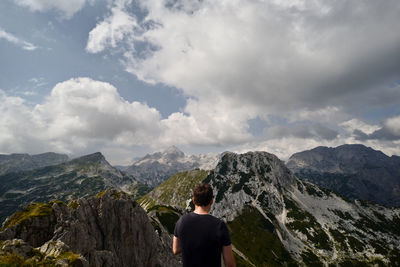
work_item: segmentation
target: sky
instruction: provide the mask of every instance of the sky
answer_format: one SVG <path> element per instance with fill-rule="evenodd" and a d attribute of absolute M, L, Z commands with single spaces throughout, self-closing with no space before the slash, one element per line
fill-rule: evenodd
<path fill-rule="evenodd" d="M 101 151 L 112 164 L 129 165 L 135 158 L 175 145 L 187 154 L 258 151 L 268 151 L 286 161 L 293 153 L 316 147 L 358 143 L 366 145 L 390 155 L 400 155 L 400 7 L 398 0 L 363 1 L 353 0 L 296 0 L 290 1 L 264 0 L 1 0 L 0 6 L 0 153 L 26 153 L 35 154 L 52 151 L 75 157 Z"/>

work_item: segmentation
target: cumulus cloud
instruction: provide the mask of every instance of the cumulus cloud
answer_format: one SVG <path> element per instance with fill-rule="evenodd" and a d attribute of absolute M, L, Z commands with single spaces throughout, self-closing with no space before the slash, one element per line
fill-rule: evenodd
<path fill-rule="evenodd" d="M 243 106 L 231 106 L 230 102 L 223 99 L 217 101 L 210 99 L 206 104 L 195 100 L 189 100 L 183 112 L 173 113 L 166 119 L 161 122 L 163 127 L 163 134 L 158 142 L 163 144 L 208 145 L 222 145 L 235 144 L 250 140 L 252 136 L 248 131 L 249 126 L 246 122 L 247 117 L 253 117 L 255 113 L 251 108 Z"/>
<path fill-rule="evenodd" d="M 12 34 L 7 32 L 0 27 L 0 39 L 4 39 L 9 42 L 13 43 L 13 44 L 18 46 L 25 50 L 30 51 L 36 50 L 38 47 L 31 43 L 23 40 L 24 39 L 19 38 Z"/>
<path fill-rule="evenodd" d="M 392 85 L 399 80 L 400 58 L 400 32 L 387 31 L 390 26 L 400 24 L 399 12 L 400 8 L 396 0 L 382 2 L 338 1 L 323 0 L 286 2 L 278 1 L 247 1 L 243 0 L 167 1 L 151 0 L 138 2 L 145 18 L 140 18 L 131 12 L 134 1 L 120 0 L 111 5 L 110 12 L 89 34 L 87 49 L 90 53 L 120 52 L 127 71 L 135 75 L 141 80 L 154 84 L 160 83 L 181 89 L 189 100 L 183 112 L 173 114 L 161 124 L 167 133 L 163 138 L 167 143 L 175 131 L 176 138 L 184 143 L 219 144 L 248 140 L 248 121 L 258 117 L 268 121 L 269 116 L 277 116 L 291 123 L 313 121 L 318 123 L 311 129 L 303 129 L 305 138 L 309 135 L 321 139 L 334 140 L 338 133 L 323 124 L 327 122 L 339 124 L 354 118 L 369 106 L 380 107 L 399 104 L 400 92 Z M 176 132 L 184 127 L 186 131 Z M 228 127 L 223 132 L 222 126 Z"/>
<path fill-rule="evenodd" d="M 295 5 L 284 5 L 279 1 L 175 1 L 173 5 L 168 1 L 141 1 L 143 8 L 149 11 L 146 21 L 154 22 L 154 27 L 142 28 L 141 37 L 158 49 L 147 53 L 145 58 L 132 57 L 132 54 L 126 55 L 128 70 L 143 80 L 154 83 L 161 82 L 181 89 L 187 94 L 201 99 L 211 95 L 222 96 L 246 104 L 259 106 L 260 112 L 284 112 L 307 107 L 311 110 L 327 107 L 341 107 L 344 103 L 350 110 L 354 105 L 353 97 L 361 97 L 364 102 L 369 99 L 363 95 L 374 89 L 387 90 L 386 85 L 399 78 L 398 72 L 400 59 L 397 52 L 400 47 L 400 33 L 386 34 L 387 25 L 399 24 L 397 1 L 375 2 L 333 1 L 300 1 Z"/>
<path fill-rule="evenodd" d="M 387 129 L 394 135 L 399 137 L 400 140 L 400 116 L 396 116 L 391 118 L 390 118 L 386 120 L 384 124 Z"/>
<path fill-rule="evenodd" d="M 347 132 L 351 133 L 357 130 L 360 131 L 361 131 L 367 134 L 371 134 L 381 128 L 379 125 L 372 125 L 358 119 L 352 119 L 341 123 L 340 126 L 346 130 L 347 130 Z"/>
<path fill-rule="evenodd" d="M 395 116 L 384 121 L 381 127 L 370 133 L 367 133 L 361 130 L 357 129 L 354 130 L 354 134 L 358 140 L 383 140 L 396 141 L 400 141 L 400 116 Z"/>
<path fill-rule="evenodd" d="M 67 0 L 69 1 L 61 0 L 14 0 L 18 5 L 26 7 L 33 11 L 37 11 L 44 12 L 51 10 L 57 10 L 63 17 L 67 19 L 71 18 L 74 14 L 83 8 L 86 2 L 93 2 L 93 0 Z"/>
<path fill-rule="evenodd" d="M 131 52 L 133 52 L 134 48 L 134 41 L 139 38 L 135 38 L 135 32 L 139 30 L 139 27 L 134 16 L 130 15 L 125 9 L 126 5 L 131 3 L 131 1 L 116 1 L 116 3 L 112 6 L 111 11 L 111 15 L 109 16 L 103 21 L 97 24 L 96 26 L 89 34 L 86 50 L 91 53 L 97 53 L 102 51 L 106 48 L 116 48 L 124 40 Z"/>
<path fill-rule="evenodd" d="M 76 78 L 57 84 L 43 103 L 31 107 L 20 98 L 7 96 L 3 91 L 0 95 L 1 100 L 0 108 L 2 115 L 0 121 L 1 128 L 5 129 L 0 136 L 0 151 L 7 152 L 19 152 L 24 151 L 34 152 L 46 150 L 60 151 L 74 154 L 95 147 L 100 147 L 109 144 L 129 146 L 148 144 L 155 140 L 159 133 L 160 127 L 159 123 L 161 116 L 157 110 L 139 102 L 128 102 L 120 97 L 115 87 L 108 83 L 97 81 L 87 78 Z"/>
<path fill-rule="evenodd" d="M 305 138 L 303 139 L 312 138 L 318 140 L 333 140 L 340 134 L 336 131 L 317 123 L 318 124 L 311 125 L 303 124 L 285 125 L 271 126 L 267 131 L 270 138 L 277 138 L 290 137 Z"/>

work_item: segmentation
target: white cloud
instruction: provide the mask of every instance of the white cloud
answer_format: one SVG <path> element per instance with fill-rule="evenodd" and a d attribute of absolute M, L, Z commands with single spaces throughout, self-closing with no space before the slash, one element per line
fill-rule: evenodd
<path fill-rule="evenodd" d="M 53 9 L 59 11 L 63 18 L 68 19 L 72 17 L 75 13 L 82 9 L 87 2 L 93 2 L 93 0 L 67 0 L 69 1 L 61 0 L 14 0 L 18 5 L 23 6 L 28 8 L 32 11 L 36 11 L 45 12 Z"/>
<path fill-rule="evenodd" d="M 367 2 L 298 1 L 289 6 L 278 1 L 176 1 L 175 6 L 166 6 L 167 1 L 149 0 L 141 3 L 149 12 L 146 22 L 153 21 L 155 26 L 141 29 L 141 36 L 159 50 L 149 51 L 145 58 L 136 57 L 134 53 L 126 55 L 128 70 L 143 80 L 153 83 L 161 82 L 181 89 L 187 94 L 203 101 L 208 96 L 219 96 L 248 105 L 257 106 L 261 113 L 296 111 L 300 109 L 308 110 L 309 114 L 316 109 L 328 107 L 353 109 L 354 104 L 353 97 L 362 97 L 376 86 L 381 86 L 395 80 L 393 75 L 399 78 L 397 65 L 391 57 L 399 59 L 395 48 L 400 46 L 400 33 L 387 34 L 385 29 L 400 22 L 396 12 L 399 8 L 396 2 L 391 1 L 383 5 Z M 381 19 L 383 12 L 385 19 Z M 382 74 L 382 67 L 386 72 Z"/>
<path fill-rule="evenodd" d="M 388 142 L 376 140 L 367 140 L 361 141 L 354 138 L 342 136 L 333 140 L 317 140 L 313 138 L 309 138 L 287 137 L 272 139 L 266 141 L 245 143 L 232 148 L 232 151 L 239 153 L 244 153 L 250 151 L 266 151 L 274 154 L 284 161 L 288 160 L 291 155 L 298 152 L 312 149 L 318 146 L 335 147 L 344 144 L 362 144 L 366 146 L 371 147 L 376 150 L 379 150 L 390 156 L 393 155 L 399 155 L 400 147 L 400 141 Z"/>
<path fill-rule="evenodd" d="M 23 40 L 10 33 L 7 32 L 1 28 L 0 29 L 0 39 L 4 39 L 20 47 L 25 50 L 30 51 L 36 50 L 38 47 L 31 43 Z"/>
<path fill-rule="evenodd" d="M 134 51 L 134 43 L 132 39 L 135 35 L 135 30 L 138 30 L 138 26 L 135 17 L 127 13 L 124 9 L 125 5 L 130 3 L 124 3 L 120 1 L 116 3 L 111 9 L 111 15 L 101 22 L 96 25 L 96 26 L 89 34 L 86 50 L 91 53 L 96 53 L 100 52 L 109 47 L 116 48 L 124 39 L 129 46 Z"/>
<path fill-rule="evenodd" d="M 351 119 L 340 124 L 340 126 L 347 130 L 350 134 L 354 132 L 355 130 L 359 130 L 367 134 L 371 134 L 381 128 L 379 125 L 373 125 L 369 124 L 357 119 Z"/>
<path fill-rule="evenodd" d="M 255 112 L 251 108 L 242 106 L 231 106 L 231 103 L 221 99 L 215 100 L 211 99 L 206 103 L 200 103 L 199 101 L 189 100 L 185 108 L 184 112 L 174 113 L 161 122 L 163 127 L 163 135 L 161 136 L 160 143 L 166 145 L 180 144 L 189 145 L 220 145 L 235 144 L 250 140 L 253 137 L 248 132 L 247 118 L 255 116 Z"/>
<path fill-rule="evenodd" d="M 400 24 L 398 13 L 400 8 L 396 1 L 375 2 L 337 1 L 320 0 L 314 1 L 252 1 L 238 0 L 172 1 L 149 0 L 138 2 L 148 15 L 141 21 L 129 12 L 132 1 L 118 1 L 111 5 L 111 13 L 90 32 L 86 50 L 92 53 L 105 52 L 120 52 L 128 71 L 144 81 L 154 84 L 160 83 L 180 89 L 190 100 L 182 113 L 175 113 L 162 122 L 165 133 L 161 139 L 168 143 L 179 140 L 186 144 L 222 144 L 242 142 L 249 139 L 247 120 L 257 117 L 268 119 L 270 115 L 284 119 L 292 123 L 304 121 L 317 121 L 322 125 L 328 122 L 336 125 L 355 117 L 370 104 L 378 107 L 388 105 L 388 96 L 393 104 L 400 104 L 392 85 L 400 78 L 398 70 L 400 59 L 398 52 L 400 45 L 400 32 L 387 32 L 388 26 Z"/>
<path fill-rule="evenodd" d="M 396 116 L 391 118 L 390 118 L 386 120 L 384 124 L 390 132 L 394 135 L 399 137 L 400 140 L 400 116 Z"/>
<path fill-rule="evenodd" d="M 110 84 L 86 78 L 76 78 L 57 84 L 44 102 L 33 107 L 26 104 L 23 99 L 8 96 L 2 91 L 0 95 L 0 110 L 2 114 L 0 121 L 0 126 L 3 130 L 0 136 L 0 151 L 7 152 L 42 152 L 48 150 L 65 152 L 75 154 L 84 151 L 96 150 L 104 145 L 127 146 L 148 144 L 154 141 L 159 135 L 159 122 L 161 117 L 158 111 L 138 102 L 128 102 L 120 97 L 115 87 Z"/>

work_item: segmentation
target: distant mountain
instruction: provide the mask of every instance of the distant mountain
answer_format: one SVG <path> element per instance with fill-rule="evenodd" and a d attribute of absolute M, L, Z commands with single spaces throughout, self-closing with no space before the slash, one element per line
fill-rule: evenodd
<path fill-rule="evenodd" d="M 172 146 L 164 151 L 146 155 L 146 156 L 136 162 L 132 165 L 125 169 L 125 172 L 135 177 L 139 181 L 154 187 L 158 185 L 176 173 L 182 171 L 186 171 L 198 168 L 207 170 L 212 169 L 216 166 L 218 160 L 218 156 L 212 155 L 195 155 L 187 156 L 175 146 Z"/>
<path fill-rule="evenodd" d="M 0 223 L 8 216 L 15 212 L 20 204 L 24 205 L 32 201 L 39 202 L 46 202 L 55 199 L 65 201 L 80 197 L 92 196 L 105 189 L 113 187 L 127 192 L 137 189 L 142 190 L 139 183 L 132 177 L 116 169 L 109 164 L 101 153 L 95 153 L 90 155 L 85 156 L 57 165 L 44 167 L 29 171 L 5 174 L 0 176 Z"/>
<path fill-rule="evenodd" d="M 90 198 L 82 198 L 65 203 L 58 201 L 47 203 L 32 203 L 11 216 L 0 230 L 0 266 L 68 266 L 97 267 L 106 266 L 110 267 L 131 266 L 180 266 L 179 257 L 173 255 L 170 246 L 172 239 L 167 235 L 157 234 L 145 212 L 139 205 L 124 192 L 113 190 L 108 190 Z"/>
<path fill-rule="evenodd" d="M 351 199 L 362 199 L 389 206 L 395 206 L 400 207 L 400 157 L 396 156 L 389 157 L 380 151 L 361 145 L 343 145 L 335 148 L 320 147 L 310 150 L 294 154 L 289 159 L 286 165 L 290 169 L 300 178 L 305 179 L 321 186 L 339 193 Z"/>
<path fill-rule="evenodd" d="M 13 172 L 26 171 L 44 167 L 54 165 L 60 164 L 68 161 L 69 159 L 67 155 L 54 153 L 49 151 L 48 153 L 39 154 L 35 155 L 23 154 L 9 154 L 11 155 L 0 154 L 0 175 L 3 174 Z"/>
<path fill-rule="evenodd" d="M 183 213 L 190 211 L 193 207 L 190 197 L 190 187 L 200 181 L 210 183 L 214 189 L 214 203 L 211 211 L 213 215 L 226 221 L 231 234 L 234 254 L 239 266 L 400 266 L 400 209 L 391 209 L 365 202 L 351 202 L 332 192 L 295 177 L 282 161 L 275 156 L 265 152 L 250 152 L 245 154 L 225 153 L 214 170 L 208 173 L 192 172 L 194 171 L 178 173 L 140 199 L 139 203 L 146 209 L 155 227 L 171 234 L 176 221 Z"/>

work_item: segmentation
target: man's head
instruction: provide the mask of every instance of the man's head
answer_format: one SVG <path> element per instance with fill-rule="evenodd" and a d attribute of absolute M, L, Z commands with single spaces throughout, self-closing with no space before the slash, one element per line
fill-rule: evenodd
<path fill-rule="evenodd" d="M 213 192 L 212 187 L 208 184 L 199 184 L 193 188 L 193 201 L 195 205 L 200 206 L 207 206 L 212 203 L 213 196 Z"/>

